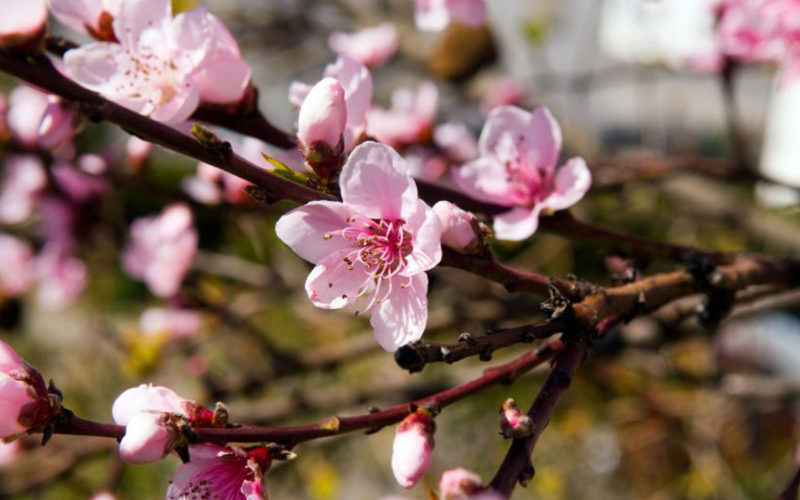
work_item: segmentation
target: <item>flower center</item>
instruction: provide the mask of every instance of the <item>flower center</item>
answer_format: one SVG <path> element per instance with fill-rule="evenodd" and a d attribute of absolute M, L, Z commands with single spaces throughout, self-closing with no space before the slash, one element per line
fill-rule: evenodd
<path fill-rule="evenodd" d="M 413 249 L 411 234 L 403 228 L 405 221 L 401 219 L 390 221 L 383 219 L 370 219 L 358 216 L 350 216 L 347 221 L 351 226 L 342 230 L 341 235 L 345 240 L 353 241 L 357 247 L 343 259 L 352 270 L 356 264 L 361 264 L 366 272 L 372 275 L 373 279 L 376 283 L 383 279 L 391 277 L 404 269 L 406 265 L 406 258 Z"/>

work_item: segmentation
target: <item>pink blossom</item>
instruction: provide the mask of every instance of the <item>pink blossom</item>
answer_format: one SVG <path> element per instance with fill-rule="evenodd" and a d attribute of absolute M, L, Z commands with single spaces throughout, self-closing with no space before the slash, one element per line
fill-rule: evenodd
<path fill-rule="evenodd" d="M 98 492 L 93 495 L 89 500 L 116 500 L 116 498 L 109 492 Z"/>
<path fill-rule="evenodd" d="M 336 149 L 342 138 L 347 120 L 346 102 L 343 88 L 335 78 L 326 77 L 312 87 L 301 105 L 298 118 L 298 137 L 303 148 L 307 151 L 318 143 L 320 148 L 325 148 L 332 151 Z"/>
<path fill-rule="evenodd" d="M 144 281 L 152 293 L 160 297 L 169 297 L 176 294 L 197 250 L 198 236 L 193 226 L 192 213 L 186 205 L 177 203 L 166 207 L 161 214 L 137 219 L 131 225 L 131 242 L 122 254 L 122 265 L 129 274 Z"/>
<path fill-rule="evenodd" d="M 106 178 L 96 175 L 87 171 L 97 167 L 96 159 L 99 159 L 104 162 L 101 158 L 96 155 L 84 155 L 77 159 L 78 168 L 67 162 L 57 162 L 52 165 L 51 169 L 53 178 L 61 191 L 71 199 L 78 202 L 84 202 L 97 197 L 105 193 L 109 186 Z"/>
<path fill-rule="evenodd" d="M 344 134 L 344 153 L 351 151 L 359 141 L 366 128 L 367 114 L 372 98 L 372 77 L 366 66 L 348 56 L 340 55 L 335 63 L 327 66 L 322 77 L 334 77 L 343 88 L 346 106 L 346 115 L 347 119 Z M 295 106 L 300 107 L 311 89 L 311 86 L 298 82 L 292 82 L 289 91 L 289 100 Z"/>
<path fill-rule="evenodd" d="M 128 162 L 135 170 L 141 167 L 147 159 L 151 152 L 154 144 L 134 136 L 131 136 L 126 143 L 126 153 Z"/>
<path fill-rule="evenodd" d="M 527 414 L 520 410 L 513 398 L 508 398 L 501 406 L 499 418 L 499 422 L 502 435 L 507 438 L 518 438 L 530 436 L 534 431 L 534 426 L 533 422 Z"/>
<path fill-rule="evenodd" d="M 480 158 L 464 165 L 455 172 L 454 177 L 457 184 L 469 195 L 479 200 L 512 208 L 494 218 L 494 228 L 497 238 L 508 240 L 522 240 L 532 235 L 538 227 L 538 220 L 541 213 L 566 209 L 579 201 L 589 189 L 591 182 L 591 174 L 583 159 L 576 156 L 557 170 L 556 166 L 562 143 L 561 132 L 558 124 L 546 108 L 539 108 L 532 113 L 512 106 L 503 106 L 495 109 L 490 113 L 479 140 Z"/>
<path fill-rule="evenodd" d="M 461 253 L 470 253 L 479 249 L 483 242 L 483 237 L 480 232 L 479 225 L 474 215 L 461 209 L 451 202 L 445 201 L 439 201 L 433 207 L 441 223 L 442 231 L 442 243 L 447 246 Z"/>
<path fill-rule="evenodd" d="M 87 33 L 100 40 L 112 42 L 116 40 L 112 27 L 112 20 L 119 14 L 122 0 L 48 0 L 50 11 L 59 22 L 77 31 Z"/>
<path fill-rule="evenodd" d="M 143 384 L 126 390 L 117 397 L 112 406 L 112 418 L 119 425 L 128 425 L 137 414 L 144 411 L 164 412 L 187 415 L 189 406 L 195 403 L 182 397 L 170 389 L 165 387 Z"/>
<path fill-rule="evenodd" d="M 43 93 L 29 86 L 19 86 L 13 90 L 9 96 L 9 105 L 7 117 L 7 123 L 15 138 L 27 146 L 32 147 L 38 146 L 52 151 L 73 138 L 75 132 L 75 125 L 76 119 L 72 112 L 66 109 L 60 98 Z"/>
<path fill-rule="evenodd" d="M 425 474 L 430 464 L 431 456 L 434 445 L 433 435 L 435 428 L 435 424 L 429 414 L 419 411 L 410 414 L 398 425 L 393 445 L 391 464 L 394 475 L 399 485 L 404 488 L 412 488 Z"/>
<path fill-rule="evenodd" d="M 30 245 L 17 237 L 0 233 L 0 260 L 3 264 L 0 268 L 0 291 L 3 297 L 16 297 L 26 292 L 32 286 L 34 276 L 33 253 Z"/>
<path fill-rule="evenodd" d="M 51 418 L 51 406 L 46 385 L 40 373 L 31 367 L 7 344 L 0 340 L 0 416 L 0 439 L 10 439 L 28 430 L 44 425 Z"/>
<path fill-rule="evenodd" d="M 420 146 L 415 145 L 408 148 L 404 155 L 408 172 L 413 178 L 428 181 L 435 181 L 442 178 L 447 171 L 448 165 L 446 159 L 442 156 L 438 154 L 430 147 Z"/>
<path fill-rule="evenodd" d="M 440 500 L 505 500 L 505 497 L 499 493 L 483 487 L 481 477 L 474 472 L 461 468 L 458 468 L 445 471 L 442 475 L 440 482 Z"/>
<path fill-rule="evenodd" d="M 88 270 L 83 261 L 69 254 L 69 250 L 62 245 L 54 243 L 48 243 L 36 258 L 36 274 L 38 283 L 37 300 L 42 309 L 57 310 L 66 308 L 78 299 L 86 287 L 88 279 Z"/>
<path fill-rule="evenodd" d="M 113 31 L 119 43 L 95 42 L 67 52 L 64 57 L 64 67 L 68 75 L 82 85 L 101 94 L 123 106 L 162 122 L 176 124 L 186 120 L 195 110 L 202 96 L 215 101 L 222 96 L 230 97 L 231 86 L 244 75 L 232 72 L 232 77 L 217 80 L 226 87 L 211 88 L 205 78 L 195 76 L 224 67 L 229 61 L 231 40 L 227 32 L 221 32 L 216 19 L 201 8 L 189 11 L 172 18 L 171 5 L 168 0 L 122 0 L 119 13 L 113 20 Z"/>
<path fill-rule="evenodd" d="M 368 141 L 354 149 L 338 178 L 343 202 L 317 201 L 292 210 L 278 220 L 276 234 L 300 256 L 316 265 L 306 281 L 306 292 L 315 306 L 327 309 L 338 309 L 353 303 L 360 295 L 368 294 L 371 298 L 365 310 L 370 312 L 375 338 L 384 349 L 392 351 L 421 337 L 427 320 L 427 272 L 441 260 L 441 231 L 438 217 L 428 205 L 418 199 L 416 185 L 407 172 L 402 158 L 388 146 Z"/>
<path fill-rule="evenodd" d="M 48 242 L 66 248 L 72 248 L 75 243 L 74 224 L 75 226 L 75 209 L 72 204 L 61 197 L 55 196 L 45 196 L 38 203 L 38 234 Z"/>
<path fill-rule="evenodd" d="M 42 191 L 46 187 L 47 179 L 43 164 L 38 157 L 31 155 L 7 155 L 5 163 L 2 188 L 0 192 L 0 222 L 8 224 L 15 224 L 23 222 L 30 217 Z"/>
<path fill-rule="evenodd" d="M 244 98 L 250 86 L 252 73 L 249 65 L 241 56 L 238 44 L 222 21 L 202 8 L 198 8 L 181 15 L 188 18 L 192 16 L 196 18 L 191 24 L 205 27 L 208 31 L 202 38 L 196 41 L 203 43 L 207 40 L 211 43 L 207 56 L 195 70 L 192 76 L 202 102 L 217 104 L 235 104 Z"/>
<path fill-rule="evenodd" d="M 134 415 L 126 425 L 125 434 L 120 442 L 119 453 L 121 459 L 125 462 L 133 464 L 141 464 L 160 460 L 173 450 L 181 436 L 180 431 L 176 424 L 172 415 L 168 413 L 156 411 L 140 411 Z"/>
<path fill-rule="evenodd" d="M 158 308 L 154 307 L 146 309 L 140 318 L 140 329 L 145 333 L 151 335 L 156 335 L 165 334 L 172 339 L 184 339 L 192 337 L 199 331 L 202 325 L 202 318 L 199 312 L 188 309 L 166 308 Z"/>
<path fill-rule="evenodd" d="M 437 126 L 434 131 L 433 138 L 436 145 L 440 148 L 456 163 L 462 163 L 476 159 L 479 156 L 477 139 L 471 130 L 465 125 L 461 123 L 449 122 Z"/>
<path fill-rule="evenodd" d="M 47 9 L 45 0 L 3 0 L 0 4 L 0 48 L 27 46 L 39 40 L 44 34 L 47 17 Z"/>
<path fill-rule="evenodd" d="M 453 19 L 469 26 L 481 26 L 486 20 L 486 6 L 484 0 L 415 0 L 415 19 L 416 25 L 420 30 L 435 31 L 442 31 Z"/>
<path fill-rule="evenodd" d="M 207 444 L 189 446 L 190 461 L 178 468 L 173 477 L 167 493 L 167 500 L 184 500 L 190 498 L 218 498 L 222 500 L 268 500 L 268 495 L 263 480 L 263 475 L 269 468 L 271 464 L 270 452 L 265 448 L 255 448 L 247 450 L 236 447 L 225 447 Z"/>
<path fill-rule="evenodd" d="M 371 136 L 394 147 L 425 141 L 432 132 L 438 100 L 438 90 L 433 82 L 425 81 L 420 86 L 416 94 L 407 89 L 397 89 L 392 96 L 392 106 L 388 109 L 374 108 L 370 109 L 367 115 L 367 133 Z"/>
<path fill-rule="evenodd" d="M 508 77 L 498 78 L 492 81 L 481 103 L 481 111 L 484 115 L 488 115 L 494 108 L 505 105 L 518 105 L 524 100 L 524 90 L 520 84 L 512 78 Z"/>
<path fill-rule="evenodd" d="M 383 65 L 396 52 L 398 45 L 398 35 L 396 27 L 390 22 L 385 22 L 375 26 L 366 28 L 352 34 L 340 32 L 335 32 L 330 35 L 328 43 L 330 48 L 338 54 L 344 54 L 371 68 Z"/>
<path fill-rule="evenodd" d="M 0 469 L 14 462 L 19 455 L 23 452 L 20 440 L 16 440 L 8 443 L 0 441 Z"/>

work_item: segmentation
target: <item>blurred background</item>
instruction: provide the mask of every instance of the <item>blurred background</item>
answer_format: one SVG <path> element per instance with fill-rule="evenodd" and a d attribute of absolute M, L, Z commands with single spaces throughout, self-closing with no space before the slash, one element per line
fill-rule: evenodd
<path fill-rule="evenodd" d="M 454 24 L 438 34 L 419 31 L 413 24 L 413 2 L 406 0 L 251 0 L 174 1 L 177 10 L 203 5 L 226 22 L 253 68 L 262 111 L 277 125 L 291 131 L 297 114 L 286 98 L 291 81 L 315 82 L 336 56 L 328 47 L 328 35 L 393 21 L 399 33 L 399 54 L 373 73 L 376 105 L 388 106 L 392 91 L 433 80 L 440 94 L 436 123 L 463 122 L 478 136 L 492 98 L 508 90 L 506 101 L 529 108 L 548 105 L 563 128 L 565 156 L 582 155 L 595 171 L 595 188 L 572 212 L 581 219 L 630 233 L 725 251 L 761 251 L 782 257 L 800 251 L 800 218 L 795 191 L 766 181 L 761 153 L 771 108 L 794 109 L 789 99 L 775 103 L 775 67 L 746 66 L 736 74 L 733 108 L 727 108 L 720 76 L 687 71 L 679 61 L 705 42 L 706 17 L 674 13 L 677 1 L 489 0 L 489 24 L 481 29 Z M 80 239 L 78 254 L 88 269 L 87 289 L 75 303 L 56 311 L 43 307 L 33 292 L 0 304 L 1 336 L 63 390 L 67 407 L 87 418 L 109 422 L 111 402 L 125 388 L 151 381 L 208 405 L 224 400 L 234 421 L 274 425 L 306 423 L 335 414 L 349 415 L 422 397 L 478 376 L 488 364 L 472 359 L 450 366 L 428 366 L 422 374 L 409 375 L 373 342 L 368 322 L 349 311 L 319 311 L 308 302 L 303 285 L 310 267 L 275 238 L 274 223 L 291 204 L 261 205 L 248 201 L 201 204 L 183 189 L 197 162 L 156 148 L 143 167 L 125 157 L 126 135 L 113 126 L 90 124 L 76 140 L 78 150 L 100 154 L 110 164 L 113 189 L 74 207 L 72 225 Z M 596 346 L 534 452 L 535 478 L 514 499 L 774 499 L 794 472 L 800 380 L 800 293 L 766 300 L 756 295 L 719 326 L 704 324 L 695 313 L 700 300 L 691 298 L 618 328 Z M 536 371 L 510 386 L 490 389 L 450 407 L 437 418 L 436 450 L 427 479 L 410 492 L 400 491 L 389 468 L 393 428 L 367 436 L 358 433 L 301 445 L 296 460 L 276 465 L 265 477 L 273 499 L 372 500 L 395 494 L 423 500 L 444 470 L 462 465 L 490 480 L 509 445 L 497 435 L 497 409 L 508 396 L 526 408 L 536 395 L 545 371 Z M 113 441 L 59 435 L 41 449 L 34 437 L 18 441 L 23 453 L 10 452 L 0 472 L 0 499 L 83 499 L 107 489 L 120 499 L 162 498 L 178 458 L 144 466 L 122 466 Z M 120 255 L 132 220 L 157 213 L 176 199 L 191 205 L 201 247 L 177 298 L 165 304 L 120 269 Z M 542 297 L 510 293 L 478 277 L 450 268 L 432 272 L 427 340 L 454 342 L 459 333 L 536 322 Z M 523 244 L 492 243 L 496 253 L 513 266 L 562 277 L 570 273 L 592 282 L 609 285 L 620 270 L 650 274 L 675 268 L 671 262 L 629 260 L 594 245 L 541 232 Z M 169 305 L 195 314 L 183 334 L 142 313 Z M 39 245 L 39 227 L 51 217 L 41 205 L 25 220 L 2 228 Z M 496 353 L 492 365 L 517 356 L 530 346 L 520 345 Z M 728 113 L 733 109 L 745 157 L 733 145 Z M 637 175 L 643 165 L 661 166 L 671 173 L 651 178 Z M 3 88 L 9 92 L 17 83 L 4 77 Z"/>

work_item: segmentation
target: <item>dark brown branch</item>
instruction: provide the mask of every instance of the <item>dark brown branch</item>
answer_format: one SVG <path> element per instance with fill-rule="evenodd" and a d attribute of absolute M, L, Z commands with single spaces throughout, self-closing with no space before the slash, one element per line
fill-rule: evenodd
<path fill-rule="evenodd" d="M 458 401 L 490 386 L 498 384 L 510 384 L 519 376 L 554 356 L 564 348 L 564 343 L 560 338 L 553 338 L 539 347 L 508 363 L 489 369 L 481 376 L 469 382 L 416 401 L 394 406 L 384 410 L 351 417 L 333 417 L 324 421 L 308 425 L 281 427 L 265 427 L 245 425 L 239 428 L 223 429 L 202 428 L 194 430 L 198 442 L 206 442 L 220 444 L 231 442 L 276 442 L 291 446 L 310 440 L 361 430 L 374 429 L 399 422 L 418 407 L 431 407 L 438 410 Z M 93 422 L 74 416 L 55 426 L 55 433 L 62 434 L 108 437 L 119 439 L 124 435 L 125 430 L 123 426 Z"/>
<path fill-rule="evenodd" d="M 150 119 L 110 101 L 70 80 L 59 73 L 48 59 L 41 56 L 22 57 L 5 51 L 0 51 L 0 70 L 18 77 L 49 92 L 60 96 L 70 101 L 80 104 L 87 117 L 94 121 L 104 120 L 114 123 L 146 140 L 228 171 L 267 190 L 271 201 L 288 199 L 301 203 L 323 199 L 334 200 L 334 197 L 274 175 L 267 170 L 248 161 L 233 152 L 221 147 L 206 145 L 168 126 Z"/>
<path fill-rule="evenodd" d="M 524 486 L 532 478 L 534 471 L 531 462 L 531 454 L 536 443 L 549 422 L 557 403 L 568 388 L 577 369 L 586 355 L 586 348 L 582 343 L 574 342 L 568 342 L 562 352 L 557 356 L 550 373 L 537 397 L 528 411 L 529 415 L 534 422 L 534 430 L 532 435 L 526 438 L 514 440 L 497 473 L 491 482 L 491 488 L 509 497 L 518 481 Z"/>
<path fill-rule="evenodd" d="M 270 123 L 259 109 L 255 109 L 249 112 L 228 112 L 226 109 L 214 106 L 202 105 L 195 111 L 189 120 L 196 120 L 223 127 L 228 129 L 260 140 L 284 149 L 292 148 L 297 146 L 295 137 L 290 134 L 279 129 Z"/>
<path fill-rule="evenodd" d="M 800 489 L 800 468 L 798 468 L 794 474 L 792 478 L 778 498 L 778 500 L 797 500 L 798 496 L 798 489 Z"/>

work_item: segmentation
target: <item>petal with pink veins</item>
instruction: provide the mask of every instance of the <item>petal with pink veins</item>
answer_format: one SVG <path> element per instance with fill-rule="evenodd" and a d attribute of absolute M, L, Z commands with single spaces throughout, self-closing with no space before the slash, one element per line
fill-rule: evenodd
<path fill-rule="evenodd" d="M 549 172 L 554 171 L 562 144 L 561 129 L 547 108 L 538 108 L 532 114 L 515 106 L 501 106 L 491 111 L 479 140 L 479 148 L 482 154 L 494 156 L 501 162 L 514 160 L 516 156 L 522 157 L 528 168 L 542 168 Z M 515 146 L 508 150 L 506 144 L 509 140 Z"/>
<path fill-rule="evenodd" d="M 360 145 L 353 150 L 341 172 L 339 180 L 343 201 L 355 211 L 369 218 L 395 220 L 415 211 L 418 197 L 416 185 L 413 180 L 407 173 L 404 160 L 395 150 L 386 145 L 369 141 Z"/>
<path fill-rule="evenodd" d="M 358 249 L 352 248 L 339 251 L 322 260 L 311 272 L 307 278 L 305 286 L 308 296 L 315 306 L 325 309 L 339 309 L 353 303 L 364 291 L 370 284 L 372 278 L 369 273 L 364 271 L 361 264 L 356 261 L 355 253 Z"/>
<path fill-rule="evenodd" d="M 538 206 L 533 208 L 521 207 L 515 208 L 507 212 L 495 216 L 493 226 L 496 238 L 501 240 L 518 241 L 523 240 L 529 237 L 535 232 L 538 227 L 538 220 L 541 207 Z"/>
<path fill-rule="evenodd" d="M 427 299 L 428 279 L 426 273 L 419 273 L 409 277 L 398 275 L 381 284 L 381 288 L 391 286 L 391 291 L 387 294 L 382 290 L 378 290 L 378 295 L 385 294 L 381 302 L 376 304 L 371 314 L 370 323 L 374 330 L 374 336 L 376 340 L 386 351 L 393 352 L 402 346 L 420 339 L 424 331 L 427 320 Z"/>
<path fill-rule="evenodd" d="M 333 253 L 348 249 L 355 249 L 354 244 L 335 233 L 349 226 L 346 219 L 356 213 L 342 203 L 327 201 L 314 201 L 292 210 L 279 219 L 276 225 L 276 235 L 302 258 L 316 264 L 322 261 Z"/>
<path fill-rule="evenodd" d="M 507 172 L 503 165 L 491 157 L 481 157 L 453 170 L 453 178 L 457 186 L 470 196 L 478 200 L 505 206 L 511 206 L 519 202 L 523 203 L 529 201 L 515 194 L 516 190 L 515 186 L 510 180 Z"/>
<path fill-rule="evenodd" d="M 412 252 L 406 257 L 407 265 L 401 274 L 405 276 L 411 276 L 433 268 L 440 262 L 442 257 L 441 238 L 441 222 L 435 211 L 423 201 L 419 200 L 415 212 L 404 216 L 406 223 L 405 229 L 414 235 Z"/>
<path fill-rule="evenodd" d="M 580 201 L 589 189 L 591 185 L 591 173 L 583 158 L 576 157 L 571 159 L 557 170 L 553 183 L 553 192 L 542 201 L 541 206 L 555 211 L 565 209 Z"/>

